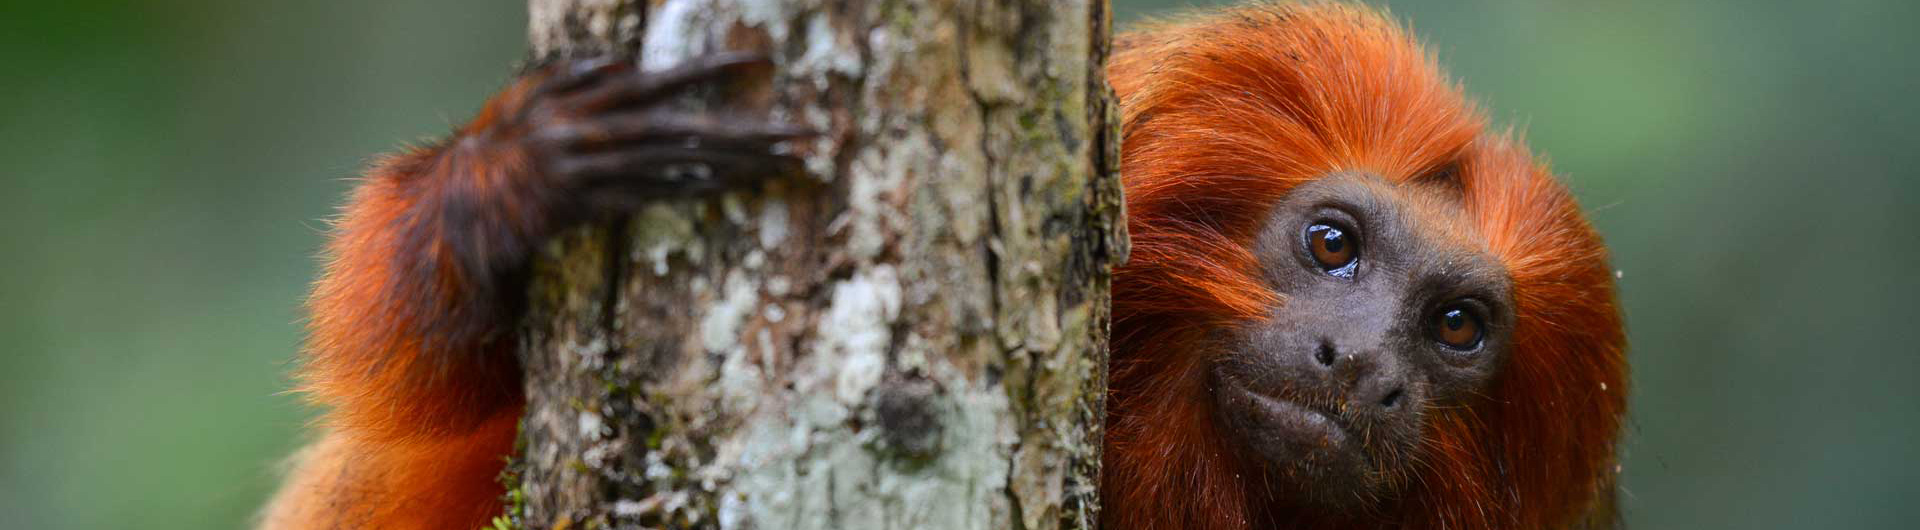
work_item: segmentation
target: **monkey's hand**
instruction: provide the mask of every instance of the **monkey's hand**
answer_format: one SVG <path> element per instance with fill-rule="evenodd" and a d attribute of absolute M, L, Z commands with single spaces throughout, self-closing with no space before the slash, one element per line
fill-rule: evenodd
<path fill-rule="evenodd" d="M 751 53 L 727 52 L 697 58 L 687 64 L 661 72 L 638 72 L 630 60 L 592 59 L 552 65 L 511 127 L 522 129 L 538 175 L 582 205 L 620 208 L 631 204 L 630 199 L 693 194 L 729 188 L 798 167 L 793 157 L 772 152 L 774 144 L 808 134 L 806 129 L 753 117 L 730 109 L 707 112 L 669 111 L 661 105 L 687 87 L 769 65 L 765 57 Z"/>
<path fill-rule="evenodd" d="M 696 58 L 681 66 L 658 72 L 641 72 L 630 58 L 606 58 L 566 61 L 547 66 L 525 81 L 516 101 L 506 101 L 500 110 L 510 113 L 495 125 L 463 134 L 462 139 L 516 151 L 501 158 L 524 157 L 526 168 L 504 188 L 516 189 L 517 196 L 498 197 L 497 207 L 472 213 L 506 222 L 518 219 L 532 224 L 496 232 L 473 233 L 473 237 L 496 239 L 463 247 L 460 259 L 480 275 L 474 280 L 489 281 L 524 264 L 530 245 L 575 222 L 628 211 L 650 200 L 733 189 L 799 169 L 798 159 L 775 150 L 776 144 L 808 134 L 806 129 L 757 117 L 725 104 L 708 111 L 675 110 L 668 104 L 690 87 L 765 71 L 770 62 L 762 55 L 728 51 Z"/>

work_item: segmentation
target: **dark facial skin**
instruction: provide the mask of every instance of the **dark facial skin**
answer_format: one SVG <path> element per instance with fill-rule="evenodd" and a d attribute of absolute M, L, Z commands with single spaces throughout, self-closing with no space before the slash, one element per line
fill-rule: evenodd
<path fill-rule="evenodd" d="M 1472 403 L 1504 363 L 1513 323 L 1511 288 L 1506 270 L 1477 244 L 1457 202 L 1457 191 L 1444 182 L 1394 183 L 1363 173 L 1341 173 L 1301 186 L 1275 207 L 1254 244 L 1266 281 L 1282 300 L 1266 319 L 1225 334 L 1229 352 L 1214 366 L 1213 376 L 1220 421 L 1252 457 L 1265 462 L 1279 501 L 1310 509 L 1344 510 L 1392 499 L 1414 470 L 1429 416 Z"/>

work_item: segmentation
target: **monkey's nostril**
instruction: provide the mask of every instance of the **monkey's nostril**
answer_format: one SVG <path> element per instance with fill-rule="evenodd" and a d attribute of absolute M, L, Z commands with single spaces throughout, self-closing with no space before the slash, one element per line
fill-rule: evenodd
<path fill-rule="evenodd" d="M 1335 359 L 1335 352 L 1330 342 L 1322 341 L 1315 354 L 1315 360 L 1320 364 L 1324 366 L 1331 366 Z"/>
<path fill-rule="evenodd" d="M 1392 409 L 1397 406 L 1402 399 L 1404 393 L 1402 389 L 1396 388 L 1385 396 L 1381 402 L 1381 406 L 1386 409 Z"/>

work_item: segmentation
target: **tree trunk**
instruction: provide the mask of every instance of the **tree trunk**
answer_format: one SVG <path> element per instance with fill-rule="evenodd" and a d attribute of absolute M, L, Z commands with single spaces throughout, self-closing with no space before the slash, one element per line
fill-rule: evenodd
<path fill-rule="evenodd" d="M 1104 0 L 530 0 L 532 43 L 537 56 L 634 53 L 649 70 L 725 48 L 766 51 L 775 59 L 771 80 L 741 82 L 685 103 L 695 107 L 723 96 L 826 133 L 797 143 L 807 173 L 721 196 L 660 202 L 614 226 L 591 227 L 561 238 L 537 266 L 524 347 L 528 401 L 511 510 L 516 522 L 530 528 L 997 529 L 1096 527 L 1111 265 L 1125 255 L 1113 106 L 1102 72 L 1109 35 Z"/>

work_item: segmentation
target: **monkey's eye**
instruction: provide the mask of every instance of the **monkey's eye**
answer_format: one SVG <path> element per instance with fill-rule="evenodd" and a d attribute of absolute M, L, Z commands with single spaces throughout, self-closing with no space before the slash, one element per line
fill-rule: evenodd
<path fill-rule="evenodd" d="M 1463 351 L 1476 349 L 1483 339 L 1482 323 L 1480 317 L 1465 305 L 1456 303 L 1441 308 L 1434 316 L 1431 327 L 1434 339 L 1449 348 Z"/>
<path fill-rule="evenodd" d="M 1308 250 L 1317 265 L 1324 271 L 1334 276 L 1346 278 L 1352 277 L 1357 261 L 1357 243 L 1341 225 L 1321 222 L 1313 224 L 1306 228 L 1305 239 Z"/>

